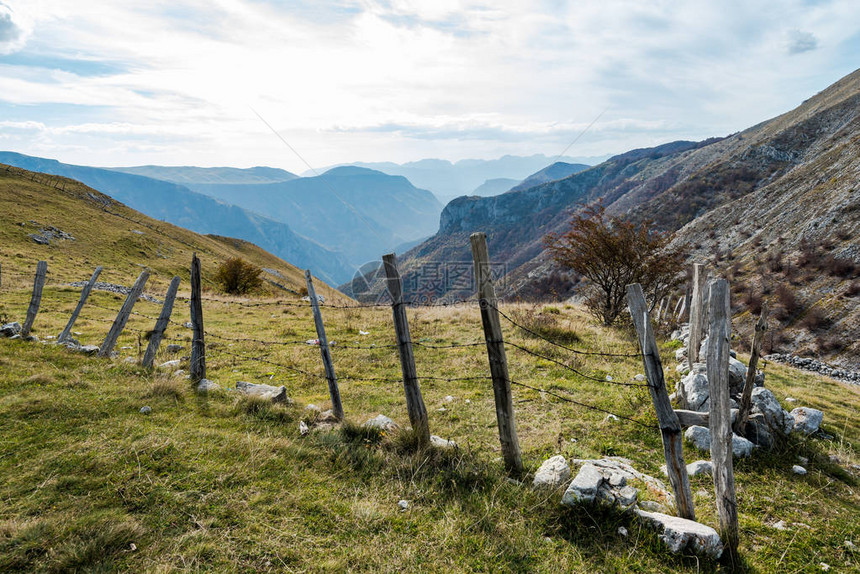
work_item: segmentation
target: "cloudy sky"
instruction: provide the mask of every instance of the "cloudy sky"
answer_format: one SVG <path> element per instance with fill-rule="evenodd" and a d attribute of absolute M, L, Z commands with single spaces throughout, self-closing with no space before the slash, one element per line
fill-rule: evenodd
<path fill-rule="evenodd" d="M 302 173 L 307 167 L 267 126 L 267 122 L 313 167 L 353 161 L 406 161 L 424 158 L 493 158 L 503 155 L 560 154 L 597 117 L 595 124 L 566 152 L 572 156 L 600 156 L 679 139 L 698 139 L 735 132 L 790 109 L 860 66 L 860 3 L 855 0 L 685 1 L 437 0 L 75 0 L 0 0 L 0 148 L 87 165 L 271 165 Z"/>

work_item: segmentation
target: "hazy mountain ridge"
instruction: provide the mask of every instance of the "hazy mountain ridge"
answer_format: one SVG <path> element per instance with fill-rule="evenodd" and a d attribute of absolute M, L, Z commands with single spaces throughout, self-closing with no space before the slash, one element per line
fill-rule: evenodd
<path fill-rule="evenodd" d="M 233 205 L 229 205 L 170 182 L 98 168 L 65 164 L 52 160 L 8 152 L 0 152 L 0 162 L 33 171 L 68 177 L 81 182 L 151 217 L 164 220 L 199 233 L 209 233 L 234 237 L 249 241 L 276 255 L 304 268 L 312 268 L 315 274 L 334 284 L 344 281 L 352 275 L 351 268 L 341 255 L 325 248 L 311 240 L 296 233 L 287 225 Z"/>
<path fill-rule="evenodd" d="M 356 267 L 370 260 L 374 260 L 398 246 L 431 235 L 437 231 L 441 205 L 431 192 L 414 187 L 404 176 L 391 176 L 378 171 L 352 166 L 345 166 L 332 169 L 319 176 L 299 178 L 284 182 L 263 184 L 189 184 L 198 192 L 262 213 L 273 219 L 284 222 L 297 232 L 312 238 L 331 249 L 338 250 Z"/>
<path fill-rule="evenodd" d="M 205 184 L 272 183 L 292 180 L 300 177 L 283 169 L 260 166 L 249 168 L 217 167 L 167 166 L 148 165 L 128 167 L 106 168 L 115 171 L 148 177 L 185 185 L 194 184 Z"/>

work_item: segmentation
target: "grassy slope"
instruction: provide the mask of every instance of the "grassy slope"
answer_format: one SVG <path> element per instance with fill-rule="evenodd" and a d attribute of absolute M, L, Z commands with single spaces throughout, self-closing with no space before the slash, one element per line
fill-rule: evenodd
<path fill-rule="evenodd" d="M 694 557 L 668 555 L 652 535 L 621 514 L 559 507 L 560 493 L 538 493 L 506 481 L 501 473 L 492 394 L 488 381 L 422 381 L 432 432 L 458 441 L 464 448 L 449 455 L 410 452 L 401 438 L 350 431 L 299 436 L 304 403 L 327 404 L 325 381 L 233 355 L 260 357 L 321 374 L 318 348 L 305 345 L 267 346 L 212 337 L 299 341 L 316 337 L 308 307 L 288 306 L 295 298 L 250 308 L 211 294 L 205 304 L 209 377 L 227 388 L 242 380 L 286 385 L 297 405 L 267 409 L 227 391 L 199 398 L 182 377 L 144 371 L 124 359 L 139 357 L 137 332 L 152 328 L 152 319 L 133 314 L 114 362 L 81 356 L 50 346 L 0 339 L 0 571 L 345 571 L 692 571 L 714 569 Z M 736 465 L 743 554 L 750 568 L 763 571 L 816 570 L 820 561 L 849 571 L 858 559 L 847 552 L 843 541 L 859 539 L 857 481 L 842 468 L 859 461 L 858 388 L 769 364 L 767 385 L 781 398 L 789 395 L 826 412 L 825 429 L 836 438 L 799 440 Z M 129 283 L 139 270 L 131 261 L 145 261 L 156 271 L 156 295 L 173 273 L 183 273 L 192 249 L 169 238 L 185 238 L 203 253 L 205 277 L 230 250 L 227 244 L 154 222 L 168 237 L 146 228 L 144 237 L 129 233 L 129 224 L 27 180 L 0 178 L 2 269 L 29 273 L 36 258 L 47 257 L 57 280 L 49 281 L 33 331 L 43 339 L 59 332 L 80 294 L 58 279 L 85 277 L 96 263 L 106 263 L 105 280 Z M 531 471 L 555 452 L 570 457 L 627 456 L 642 471 L 658 476 L 661 461 L 660 433 L 515 386 L 515 405 L 524 458 Z M 396 357 L 388 309 L 348 310 L 324 308 L 341 388 L 347 418 L 358 423 L 381 412 L 402 423 L 407 420 L 400 383 L 355 380 L 348 377 L 399 377 Z M 551 363 L 509 349 L 512 379 L 547 388 L 571 390 L 573 398 L 653 424 L 651 403 L 645 390 L 588 382 Z M 577 347 L 597 351 L 630 351 L 634 344 L 623 332 L 593 326 L 577 308 L 549 309 L 537 316 L 527 308 L 504 308 Z M 413 340 L 434 343 L 482 341 L 480 318 L 476 308 L 410 309 Z M 505 337 L 595 376 L 629 382 L 642 368 L 637 358 L 580 358 L 514 331 L 505 323 Z M 451 350 L 415 348 L 419 374 L 456 377 L 487 374 L 485 352 L 480 346 Z M 75 328 L 82 343 L 100 343 L 122 297 L 97 291 Z M 0 315 L 22 321 L 29 298 L 28 280 L 4 273 Z M 68 231 L 79 239 L 47 248 L 31 243 L 14 223 L 32 220 Z M 716 525 L 711 480 L 697 477 L 692 481 L 700 521 Z M 168 339 L 189 349 L 189 331 L 171 326 Z M 790 473 L 798 453 L 811 458 L 804 478 Z M 159 306 L 141 301 L 135 310 L 151 318 Z M 176 305 L 174 320 L 188 321 L 186 305 Z M 248 258 L 266 257 L 248 246 L 239 245 Z M 164 247 L 167 260 L 144 256 Z M 399 499 L 411 501 L 406 513 L 396 507 Z M 785 532 L 772 527 L 780 519 L 790 526 Z M 616 533 L 620 524 L 630 529 L 626 539 Z M 828 462 L 833 453 L 843 460 L 841 467 Z M 138 411 L 144 404 L 153 407 L 149 416 Z M 348 350 L 347 344 L 378 347 Z M 688 461 L 701 456 L 688 449 Z"/>
<path fill-rule="evenodd" d="M 279 282 L 298 291 L 305 285 L 302 271 L 250 243 L 241 240 L 200 235 L 170 224 L 149 218 L 117 202 L 112 202 L 107 213 L 87 195 L 109 199 L 104 195 L 70 179 L 37 175 L 42 180 L 65 186 L 63 190 L 32 181 L 23 175 L 32 173 L 16 169 L 9 172 L 0 164 L 0 261 L 2 265 L 4 286 L 31 284 L 36 261 L 47 259 L 50 279 L 56 283 L 87 280 L 97 265 L 105 266 L 100 281 L 130 285 L 145 264 L 153 271 L 145 292 L 163 293 L 172 276 L 178 275 L 184 279 L 179 293 L 187 294 L 191 254 L 196 251 L 201 259 L 204 276 L 204 289 L 216 289 L 210 278 L 219 264 L 229 257 L 240 256 L 260 266 L 276 269 L 288 279 Z M 72 235 L 76 241 L 55 241 L 49 246 L 39 245 L 27 237 L 47 226 L 53 226 Z M 334 290 L 320 283 L 319 291 L 328 296 L 338 297 Z"/>
<path fill-rule="evenodd" d="M 0 464 L 0 570 L 81 570 L 373 571 L 709 571 L 714 565 L 666 553 L 653 536 L 623 515 L 590 509 L 568 510 L 559 506 L 560 493 L 539 493 L 503 480 L 490 383 L 423 381 L 432 432 L 458 441 L 464 447 L 454 455 L 410 453 L 399 439 L 355 432 L 299 435 L 304 403 L 327 404 L 326 381 L 228 355 L 259 356 L 321 374 L 318 349 L 305 345 L 277 347 L 209 339 L 208 377 L 227 387 L 239 380 L 285 384 L 297 405 L 264 409 L 227 391 L 199 398 L 182 377 L 147 372 L 122 360 L 138 354 L 133 337 L 124 335 L 120 360 L 104 361 L 80 356 L 49 346 L 0 339 L 0 433 L 4 442 Z M 737 464 L 742 552 L 750 568 L 763 571 L 815 570 L 819 561 L 847 570 L 858 558 L 847 553 L 843 541 L 859 539 L 857 480 L 827 459 L 830 453 L 855 464 L 860 435 L 857 389 L 769 364 L 768 384 L 780 398 L 791 395 L 826 412 L 825 427 L 835 440 L 804 439 Z M 626 456 L 640 469 L 658 477 L 662 451 L 658 432 L 623 421 L 604 421 L 605 415 L 515 386 L 515 404 L 524 459 L 532 471 L 548 456 L 559 452 L 569 457 Z M 347 418 L 358 423 L 381 412 L 402 423 L 407 421 L 400 384 L 350 380 L 349 376 L 397 378 L 399 371 L 395 348 L 347 349 L 344 344 L 391 344 L 390 312 L 382 309 L 324 310 L 334 352 Z M 511 378 L 542 387 L 572 390 L 572 397 L 654 424 L 650 401 L 643 389 L 609 386 L 569 376 L 562 368 L 510 349 Z M 309 309 L 280 306 L 250 308 L 208 301 L 204 308 L 210 333 L 275 340 L 300 340 L 314 336 Z M 482 340 L 478 309 L 410 309 L 414 340 L 437 343 Z M 575 307 L 540 317 L 552 334 L 584 349 L 626 352 L 633 344 L 625 335 L 590 324 Z M 486 374 L 486 358 L 480 346 L 453 350 L 415 349 L 419 373 L 455 377 Z M 618 381 L 629 381 L 642 367 L 636 358 L 574 360 L 564 351 L 515 332 L 506 324 L 506 337 L 599 377 L 609 373 Z M 57 333 L 78 296 L 75 290 L 50 287 L 44 296 L 49 312 L 37 319 L 37 334 Z M 707 478 L 694 478 L 693 487 L 700 521 L 716 526 L 712 482 Z M 22 317 L 29 294 L 3 288 L 0 298 L 6 314 Z M 110 313 L 91 306 L 81 324 L 82 340 L 107 327 L 93 319 Z M 810 458 L 808 476 L 790 473 L 798 453 Z M 117 307 L 121 298 L 99 292 L 96 304 Z M 129 327 L 145 330 L 151 323 L 135 315 Z M 188 349 L 187 330 L 170 333 Z M 139 311 L 154 315 L 158 306 L 140 302 Z M 411 501 L 406 513 L 396 507 L 399 499 Z M 780 519 L 790 525 L 785 532 L 771 526 Z M 616 534 L 622 524 L 631 531 L 628 539 Z M 527 309 L 505 308 L 527 319 Z M 149 416 L 138 413 L 144 404 L 153 407 Z M 176 320 L 188 320 L 184 307 Z M 688 461 L 701 456 L 688 449 Z"/>

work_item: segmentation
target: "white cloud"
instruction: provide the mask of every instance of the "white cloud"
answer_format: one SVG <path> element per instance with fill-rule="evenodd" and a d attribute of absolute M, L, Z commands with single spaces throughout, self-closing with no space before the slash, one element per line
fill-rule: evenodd
<path fill-rule="evenodd" d="M 802 0 L 786 0 L 778 6 L 735 1 L 720 3 L 698 0 L 678 4 L 605 1 L 524 3 L 512 0 L 370 0 L 280 3 L 243 0 L 172 0 L 96 2 L 92 0 L 29 0 L 10 4 L 17 18 L 32 30 L 23 53 L 50 66 L 52 59 L 108 61 L 117 71 L 88 74 L 85 69 L 50 72 L 0 64 L 0 102 L 19 104 L 11 121 L 45 123 L 40 136 L 71 150 L 65 159 L 97 164 L 150 162 L 252 165 L 268 162 L 291 169 L 305 169 L 253 114 L 254 108 L 313 163 L 320 165 L 355 160 L 407 160 L 436 155 L 450 159 L 508 154 L 557 153 L 605 108 L 609 110 L 571 152 L 578 155 L 598 155 L 671 140 L 723 135 L 785 111 L 847 72 L 844 62 L 853 58 L 860 4 L 846 0 L 810 5 Z M 87 118 L 43 115 L 46 109 L 88 109 Z M 91 158 L 83 157 L 80 142 L 87 141 Z M 791 58 L 791 54 L 806 50 L 803 59 Z"/>

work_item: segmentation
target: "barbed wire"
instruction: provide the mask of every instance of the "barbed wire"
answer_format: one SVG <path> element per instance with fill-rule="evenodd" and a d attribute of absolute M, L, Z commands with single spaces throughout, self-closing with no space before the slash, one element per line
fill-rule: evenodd
<path fill-rule="evenodd" d="M 581 407 L 617 417 L 617 418 L 629 421 L 648 429 L 658 429 L 658 426 L 648 424 L 633 418 L 618 414 L 602 408 L 575 400 L 558 394 L 554 392 L 517 381 L 508 379 L 511 385 L 522 387 L 538 392 L 547 394 L 563 401 L 575 404 Z"/>
<path fill-rule="evenodd" d="M 505 345 L 518 349 L 533 356 L 553 363 L 586 379 L 596 382 L 620 386 L 637 387 L 647 387 L 648 384 L 621 382 L 613 379 L 599 378 L 587 375 L 576 369 L 562 362 L 538 353 L 518 344 L 508 341 L 504 341 Z"/>
<path fill-rule="evenodd" d="M 541 334 L 519 323 L 499 309 L 498 306 L 487 303 L 488 306 L 495 309 L 500 315 L 513 325 L 519 328 L 535 337 L 540 339 L 555 346 L 566 350 L 575 354 L 587 356 L 621 357 L 624 358 L 639 357 L 639 353 L 611 353 L 591 351 L 585 351 L 570 347 L 552 340 Z"/>

